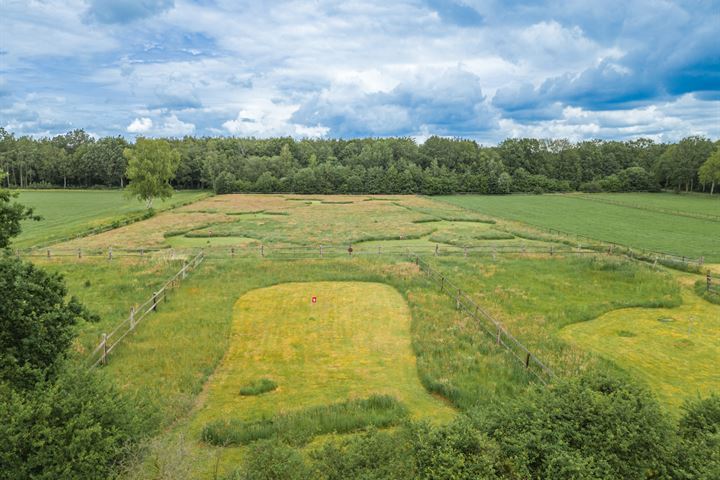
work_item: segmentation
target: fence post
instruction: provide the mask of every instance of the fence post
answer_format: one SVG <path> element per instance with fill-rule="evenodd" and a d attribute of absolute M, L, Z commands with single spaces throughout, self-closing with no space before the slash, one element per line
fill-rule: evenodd
<path fill-rule="evenodd" d="M 382 247 L 380 246 L 378 246 L 378 254 L 379 256 L 382 252 Z"/>
<path fill-rule="evenodd" d="M 444 276 L 441 276 L 441 286 L 440 291 L 443 292 L 444 288 Z"/>
<path fill-rule="evenodd" d="M 554 254 L 554 248 L 551 244 L 550 249 L 550 255 L 553 256 Z"/>
<path fill-rule="evenodd" d="M 501 341 L 501 333 L 502 331 L 500 327 L 498 327 L 497 331 L 496 344 L 499 345 L 500 345 Z"/>
<path fill-rule="evenodd" d="M 699 259 L 698 264 L 699 262 L 699 266 L 702 266 L 704 263 L 704 256 L 700 256 Z"/>
<path fill-rule="evenodd" d="M 527 353 L 525 363 L 525 367 L 528 368 L 529 368 L 530 358 L 530 353 Z"/>
<path fill-rule="evenodd" d="M 416 256 L 415 262 L 418 267 L 419 265 L 419 256 Z"/>
<path fill-rule="evenodd" d="M 112 247 L 109 247 L 108 252 L 108 260 L 112 260 L 113 256 Z"/>
<path fill-rule="evenodd" d="M 231 257 L 234 257 L 235 255 L 235 248 L 233 247 L 231 247 Z"/>
<path fill-rule="evenodd" d="M 143 257 L 144 255 L 144 248 L 141 248 L 140 252 L 140 256 Z"/>
<path fill-rule="evenodd" d="M 133 330 L 135 327 L 135 308 L 133 305 L 130 310 L 130 330 Z"/>
<path fill-rule="evenodd" d="M 468 255 L 468 249 L 466 245 L 464 248 L 464 257 L 467 257 Z"/>
<path fill-rule="evenodd" d="M 51 258 L 51 254 L 50 249 L 47 249 L 47 258 Z"/>
<path fill-rule="evenodd" d="M 106 365 L 107 363 L 107 334 L 103 332 L 102 337 L 102 351 L 101 364 Z"/>
<path fill-rule="evenodd" d="M 496 248 L 497 247 L 493 246 L 492 255 L 493 261 L 497 260 L 496 259 Z"/>
<path fill-rule="evenodd" d="M 157 311 L 157 305 L 158 301 L 157 300 L 158 294 L 155 292 L 152 297 L 152 309 L 153 311 Z"/>
<path fill-rule="evenodd" d="M 261 245 L 260 254 L 261 252 L 261 257 L 264 257 L 264 245 Z"/>
<path fill-rule="evenodd" d="M 82 253 L 80 248 L 78 248 L 77 251 L 77 257 L 78 259 L 82 258 Z"/>
<path fill-rule="evenodd" d="M 456 299 L 456 310 L 460 310 L 460 299 L 461 291 L 462 290 L 458 289 L 458 293 Z"/>
<path fill-rule="evenodd" d="M 434 250 L 434 255 L 437 256 L 438 254 L 439 248 L 439 244 L 436 244 L 435 251 Z"/>
<path fill-rule="evenodd" d="M 182 277 L 182 279 L 185 279 L 187 275 L 187 269 L 188 265 L 186 260 L 183 260 Z"/>
<path fill-rule="evenodd" d="M 707 286 L 706 287 L 706 291 L 710 292 L 712 280 L 711 278 L 711 274 L 708 270 L 706 277 Z"/>
<path fill-rule="evenodd" d="M 323 255 L 323 246 L 321 245 L 320 244 L 319 249 L 320 256 L 322 259 Z"/>

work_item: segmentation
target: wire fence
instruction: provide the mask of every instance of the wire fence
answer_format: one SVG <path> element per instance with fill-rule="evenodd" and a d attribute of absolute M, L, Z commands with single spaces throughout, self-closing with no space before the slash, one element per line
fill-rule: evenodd
<path fill-rule="evenodd" d="M 440 291 L 446 293 L 454 300 L 457 310 L 462 311 L 475 320 L 485 333 L 489 335 L 496 344 L 503 347 L 531 374 L 544 384 L 549 383 L 555 376 L 551 369 L 544 364 L 537 356 L 532 353 L 518 340 L 495 318 L 486 310 L 481 307 L 466 293 L 441 273 L 432 268 L 427 262 L 421 259 L 417 254 L 411 257 L 422 272 L 439 285 Z"/>
<path fill-rule="evenodd" d="M 618 206 L 672 215 L 711 221 L 720 222 L 720 215 L 716 215 L 703 213 L 683 211 L 663 208 L 661 207 L 649 206 L 629 203 L 606 198 L 602 198 L 588 195 L 570 194 L 557 194 L 569 198 L 579 198 L 584 200 L 608 204 Z"/>
<path fill-rule="evenodd" d="M 131 307 L 129 316 L 119 324 L 109 333 L 103 333 L 99 344 L 87 358 L 87 363 L 91 368 L 101 365 L 107 364 L 108 356 L 123 339 L 135 330 L 139 323 L 143 321 L 151 312 L 155 312 L 160 303 L 167 300 L 167 295 L 169 291 L 179 286 L 180 282 L 186 278 L 188 274 L 194 270 L 201 264 L 204 259 L 204 254 L 201 250 L 193 259 L 188 262 L 184 262 L 183 267 L 172 277 L 157 291 L 152 293 L 149 299 L 142 304 L 136 307 Z"/>

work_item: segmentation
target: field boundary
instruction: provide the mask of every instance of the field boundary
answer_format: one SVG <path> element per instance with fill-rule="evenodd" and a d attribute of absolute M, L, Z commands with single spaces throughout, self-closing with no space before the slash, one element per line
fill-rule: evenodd
<path fill-rule="evenodd" d="M 130 308 L 129 316 L 115 327 L 109 334 L 103 333 L 100 343 L 97 346 L 88 356 L 86 360 L 91 369 L 99 365 L 106 365 L 108 361 L 108 356 L 113 350 L 124 338 L 135 330 L 137 326 L 149 313 L 157 311 L 157 307 L 161 301 L 167 301 L 167 292 L 178 287 L 182 280 L 186 278 L 188 274 L 194 270 L 201 264 L 204 259 L 204 254 L 201 250 L 193 259 L 188 262 L 183 261 L 183 267 L 174 275 L 157 291 L 152 293 L 149 299 L 139 306 Z"/>
<path fill-rule="evenodd" d="M 413 255 L 411 258 L 421 271 L 427 274 L 428 278 L 434 279 L 439 286 L 441 292 L 445 293 L 455 301 L 457 311 L 461 310 L 477 322 L 484 331 L 499 345 L 503 347 L 521 364 L 545 386 L 556 376 L 551 369 L 544 364 L 539 358 L 528 350 L 523 344 L 507 331 L 506 327 L 486 310 L 478 305 L 470 296 L 454 284 L 444 275 L 434 269 L 417 255 Z"/>

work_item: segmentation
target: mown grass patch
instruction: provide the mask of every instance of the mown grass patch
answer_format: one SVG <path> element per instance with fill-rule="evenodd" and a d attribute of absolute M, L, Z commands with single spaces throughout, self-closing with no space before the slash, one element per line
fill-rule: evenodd
<path fill-rule="evenodd" d="M 678 415 L 683 401 L 720 391 L 720 343 L 720 306 L 713 305 L 697 297 L 688 287 L 682 292 L 683 305 L 673 308 L 635 308 L 614 310 L 590 321 L 567 326 L 559 332 L 561 338 L 573 345 L 595 353 L 614 362 L 635 377 L 648 384 L 670 410 Z M 622 335 L 612 332 L 629 332 Z"/>
<path fill-rule="evenodd" d="M 499 258 L 495 261 L 472 258 L 467 259 L 446 257 L 433 258 L 432 263 L 478 302 L 497 316 L 510 332 L 558 373 L 574 374 L 585 369 L 592 360 L 585 351 L 574 347 L 558 337 L 556 332 L 566 325 L 591 320 L 609 311 L 627 307 L 672 308 L 681 304 L 680 288 L 670 274 L 657 271 L 646 265 L 621 259 L 596 255 L 586 256 L 518 256 Z"/>
<path fill-rule="evenodd" d="M 274 438 L 295 446 L 304 446 L 316 436 L 330 433 L 341 434 L 350 433 L 371 427 L 384 428 L 396 425 L 408 416 L 408 410 L 393 397 L 386 395 L 372 395 L 367 398 L 350 400 L 342 402 L 312 407 L 276 415 L 271 417 L 253 421 L 245 421 L 236 419 L 212 421 L 203 428 L 201 437 L 204 442 L 217 446 L 234 446 L 245 445 L 258 440 Z"/>
<path fill-rule="evenodd" d="M 244 396 L 251 396 L 258 395 L 272 391 L 278 388 L 278 384 L 271 379 L 263 377 L 259 379 L 252 381 L 240 388 L 239 393 Z"/>

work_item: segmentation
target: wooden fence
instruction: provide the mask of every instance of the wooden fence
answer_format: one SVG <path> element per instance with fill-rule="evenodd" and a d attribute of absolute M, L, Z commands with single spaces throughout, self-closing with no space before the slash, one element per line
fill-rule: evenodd
<path fill-rule="evenodd" d="M 100 342 L 87 359 L 87 363 L 92 367 L 107 364 L 108 356 L 119 343 L 128 335 L 133 332 L 139 323 L 144 320 L 147 315 L 156 311 L 159 304 L 164 301 L 167 301 L 167 295 L 169 291 L 179 286 L 180 282 L 186 278 L 188 274 L 194 270 L 201 264 L 204 259 L 204 254 L 201 250 L 193 259 L 188 262 L 184 262 L 184 266 L 157 291 L 152 293 L 149 299 L 139 306 L 135 306 L 131 307 L 129 315 L 126 319 L 115 327 L 109 334 L 103 333 Z"/>
<path fill-rule="evenodd" d="M 425 245 L 414 243 L 401 244 L 397 243 L 392 245 L 369 246 L 363 245 L 318 245 L 306 246 L 248 245 L 208 247 L 202 249 L 206 258 L 266 258 L 291 259 L 390 255 L 395 256 L 406 256 L 412 253 L 437 256 L 496 256 L 506 254 L 538 254 L 545 255 L 568 254 L 597 254 L 597 251 L 565 245 L 529 245 L 522 243 L 510 245 L 471 245 L 467 246 L 429 243 Z M 86 258 L 104 258 L 110 261 L 117 258 L 132 257 L 141 258 L 162 255 L 170 259 L 195 255 L 199 250 L 196 248 L 114 248 L 104 249 L 82 249 L 52 248 L 15 250 L 18 257 L 80 259 Z"/>
<path fill-rule="evenodd" d="M 485 333 L 489 335 L 496 344 L 505 348 L 529 373 L 533 375 L 544 384 L 549 383 L 555 375 L 552 370 L 548 367 L 533 354 L 505 328 L 502 324 L 458 287 L 449 280 L 441 273 L 435 270 L 425 261 L 415 254 L 412 259 L 424 273 L 438 284 L 440 291 L 446 293 L 454 300 L 457 310 L 462 311 L 475 320 Z"/>

